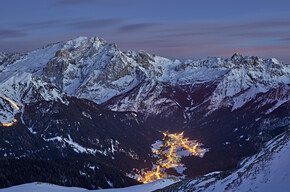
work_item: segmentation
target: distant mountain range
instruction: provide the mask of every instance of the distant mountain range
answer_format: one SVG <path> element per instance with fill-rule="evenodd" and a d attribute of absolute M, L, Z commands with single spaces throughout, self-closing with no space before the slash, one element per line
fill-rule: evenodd
<path fill-rule="evenodd" d="M 127 176 L 134 169 L 151 168 L 156 159 L 151 152 L 151 145 L 162 138 L 164 131 L 175 133 L 183 132 L 186 137 L 197 140 L 210 150 L 202 157 L 185 157 L 180 160 L 186 167 L 183 174 L 191 177 L 219 170 L 226 170 L 236 167 L 241 158 L 255 154 L 264 143 L 288 129 L 290 120 L 290 66 L 282 63 L 273 58 L 264 60 L 254 56 L 243 56 L 237 53 L 227 59 L 212 57 L 196 60 L 179 61 L 152 55 L 143 51 L 129 51 L 123 52 L 114 44 L 110 44 L 98 37 L 80 37 L 69 41 L 56 43 L 25 54 L 0 52 L 0 170 L 0 186 L 4 187 L 29 182 L 40 181 L 69 186 L 77 186 L 91 189 L 128 186 L 138 182 Z M 169 171 L 170 175 L 181 175 L 174 169 Z M 18 167 L 14 173 L 12 167 Z"/>

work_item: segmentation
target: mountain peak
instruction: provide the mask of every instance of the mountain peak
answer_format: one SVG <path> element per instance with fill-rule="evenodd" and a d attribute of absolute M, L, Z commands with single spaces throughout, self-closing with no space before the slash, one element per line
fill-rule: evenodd
<path fill-rule="evenodd" d="M 232 61 L 241 61 L 243 58 L 242 54 L 238 53 L 234 53 L 232 57 L 231 58 Z"/>
<path fill-rule="evenodd" d="M 68 40 L 70 41 L 65 42 L 64 47 L 64 48 L 69 49 L 75 49 L 79 47 L 88 46 L 93 45 L 91 46 L 98 47 L 101 45 L 107 44 L 107 41 L 99 37 L 85 37 L 81 36 L 74 39 Z"/>

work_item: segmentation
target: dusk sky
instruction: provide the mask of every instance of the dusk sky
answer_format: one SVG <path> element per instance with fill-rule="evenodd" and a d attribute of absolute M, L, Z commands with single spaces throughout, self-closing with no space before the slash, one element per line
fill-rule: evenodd
<path fill-rule="evenodd" d="M 0 0 L 0 51 L 26 52 L 43 46 L 50 43 L 67 40 L 81 36 L 99 36 L 110 42 L 115 42 L 121 50 L 144 50 L 150 53 L 172 58 L 186 59 L 188 58 L 195 59 L 210 56 L 230 57 L 233 53 L 237 52 L 247 55 L 255 55 L 266 58 L 275 57 L 286 63 L 290 63 L 290 0 L 280 0 L 271 1 L 263 0 L 245 0 L 241 1 L 225 0 L 104 0 Z"/>

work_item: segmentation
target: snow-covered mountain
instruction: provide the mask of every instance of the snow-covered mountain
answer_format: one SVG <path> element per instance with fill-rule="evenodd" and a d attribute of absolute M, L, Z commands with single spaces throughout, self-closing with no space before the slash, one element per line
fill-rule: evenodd
<path fill-rule="evenodd" d="M 0 52 L 0 134 L 4 136 L 0 140 L 0 159 L 15 158 L 15 165 L 21 165 L 23 158 L 32 158 L 40 160 L 40 164 L 46 164 L 47 160 L 62 158 L 89 159 L 93 162 L 87 162 L 83 171 L 87 173 L 91 170 L 88 165 L 104 162 L 104 170 L 122 170 L 117 179 L 110 175 L 97 175 L 101 178 L 92 178 L 91 182 L 98 180 L 103 181 L 99 185 L 89 184 L 79 186 L 94 189 L 98 187 L 111 187 L 106 181 L 111 179 L 114 187 L 126 186 L 135 183 L 129 179 L 125 181 L 126 175 L 136 168 L 152 167 L 151 144 L 162 139 L 162 131 L 177 132 L 184 132 L 186 137 L 200 141 L 210 150 L 202 160 L 184 157 L 181 162 L 187 165 L 184 175 L 193 176 L 203 174 L 217 169 L 222 170 L 233 168 L 242 157 L 255 153 L 262 143 L 281 133 L 290 123 L 290 66 L 273 59 L 263 59 L 253 56 L 243 56 L 238 53 L 227 59 L 211 57 L 198 60 L 173 60 L 149 54 L 144 51 L 121 51 L 116 44 L 111 44 L 98 37 L 80 37 L 69 41 L 56 43 L 25 54 Z M 1 186 L 20 185 L 5 177 Z M 54 183 L 71 186 L 72 178 Z M 34 180 L 21 177 L 21 182 L 31 182 Z M 83 178 L 82 174 L 76 178 Z M 69 171 L 67 175 L 73 175 Z M 198 167 L 194 166 L 198 162 Z"/>
<path fill-rule="evenodd" d="M 0 86 L 2 91 L 13 83 L 17 85 L 21 82 L 31 82 L 32 78 L 39 79 L 44 83 L 48 83 L 66 94 L 80 98 L 85 98 L 101 104 L 117 96 L 121 97 L 116 102 L 110 103 L 109 108 L 115 111 L 129 111 L 142 112 L 148 114 L 159 114 L 170 106 L 174 108 L 180 108 L 179 103 L 168 97 L 160 98 L 160 94 L 167 86 L 176 87 L 174 86 L 198 85 L 206 83 L 215 84 L 215 88 L 208 98 L 210 102 L 208 108 L 212 111 L 224 105 L 231 106 L 233 110 L 238 109 L 251 100 L 259 93 L 264 93 L 274 88 L 283 87 L 275 99 L 278 101 L 275 108 L 289 100 L 289 92 L 290 67 L 281 63 L 274 58 L 265 60 L 254 57 L 244 57 L 239 54 L 234 54 L 231 59 L 214 58 L 210 57 L 199 60 L 187 60 L 183 62 L 176 60 L 172 60 L 157 56 L 153 56 L 143 51 L 139 52 L 130 51 L 124 52 L 120 51 L 115 44 L 110 44 L 100 38 L 92 38 L 80 37 L 76 39 L 51 45 L 24 55 L 16 54 L 1 53 L 1 84 L 9 84 Z M 10 97 L 14 96 L 19 106 L 26 90 L 23 86 L 23 90 L 16 93 L 7 93 Z M 144 105 L 156 106 L 145 110 Z M 161 107 L 160 103 L 168 103 L 166 107 Z M 191 108 L 198 107 L 192 103 Z"/>

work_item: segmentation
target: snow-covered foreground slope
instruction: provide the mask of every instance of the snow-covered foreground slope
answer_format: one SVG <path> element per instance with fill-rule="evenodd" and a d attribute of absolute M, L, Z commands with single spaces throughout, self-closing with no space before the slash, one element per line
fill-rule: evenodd
<path fill-rule="evenodd" d="M 43 183 L 31 183 L 15 186 L 8 188 L 4 189 L 0 189 L 0 192 L 150 192 L 167 186 L 179 181 L 178 179 L 170 178 L 171 179 L 166 178 L 151 183 L 139 185 L 123 188 L 110 189 L 90 190 L 85 189 L 81 188 L 71 187 L 65 187 L 51 184 Z"/>
<path fill-rule="evenodd" d="M 278 136 L 267 143 L 265 148 L 259 153 L 251 157 L 245 159 L 240 163 L 240 168 L 231 173 L 225 172 L 214 172 L 192 180 L 188 180 L 169 187 L 160 191 L 171 191 L 186 192 L 203 191 L 224 192 L 222 191 L 237 192 L 239 191 L 244 192 L 248 191 L 257 192 L 271 192 L 275 191 L 284 192 L 288 192 L 290 188 L 290 171 L 289 167 L 290 157 L 290 149 L 289 130 L 288 132 Z"/>
<path fill-rule="evenodd" d="M 34 182 L 36 183 L 31 183 L 19 185 L 4 189 L 0 189 L 1 192 L 39 192 L 84 192 L 89 190 L 87 190 L 82 188 L 72 187 L 64 187 L 56 185 L 44 183 L 38 183 Z"/>

